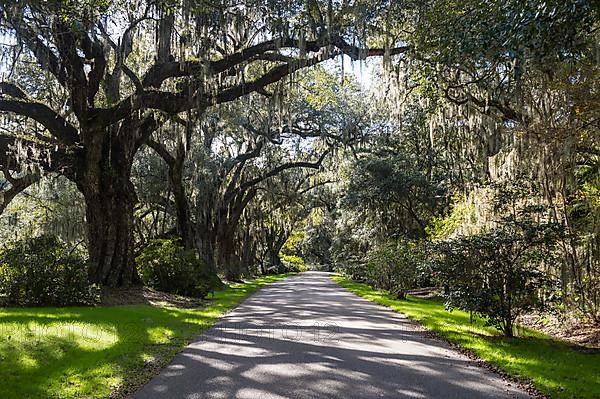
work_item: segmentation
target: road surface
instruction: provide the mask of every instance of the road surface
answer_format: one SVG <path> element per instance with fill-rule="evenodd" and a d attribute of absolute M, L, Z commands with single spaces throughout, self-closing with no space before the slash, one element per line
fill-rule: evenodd
<path fill-rule="evenodd" d="M 249 298 L 174 358 L 171 364 L 133 396 L 138 399 L 159 398 L 213 399 L 249 398 L 253 399 L 312 398 L 368 399 L 373 398 L 462 398 L 466 399 L 489 398 L 530 398 L 527 394 L 519 390 L 488 370 L 477 366 L 466 357 L 450 348 L 444 343 L 430 337 L 403 316 L 352 294 L 333 282 L 327 273 L 306 272 L 267 286 Z"/>

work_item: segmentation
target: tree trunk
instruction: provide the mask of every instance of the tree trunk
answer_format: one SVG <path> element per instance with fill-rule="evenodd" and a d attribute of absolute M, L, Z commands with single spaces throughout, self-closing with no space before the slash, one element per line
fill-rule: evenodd
<path fill-rule="evenodd" d="M 255 269 L 256 263 L 256 243 L 252 240 L 248 234 L 245 234 L 242 240 L 241 245 L 241 252 L 240 256 L 241 266 L 242 269 L 249 272 L 249 274 L 253 274 L 259 271 Z"/>
<path fill-rule="evenodd" d="M 269 264 L 269 269 L 273 270 L 277 273 L 281 272 L 282 268 L 282 264 L 281 259 L 279 254 L 289 235 L 286 233 L 285 229 L 278 231 L 272 227 L 267 233 L 265 238 L 267 249 L 267 256 Z"/>
<path fill-rule="evenodd" d="M 135 266 L 133 251 L 133 214 L 136 197 L 133 186 L 129 179 L 129 171 L 127 167 L 126 170 L 113 170 L 109 172 L 98 173 L 97 180 L 86 179 L 86 181 L 79 184 L 85 199 L 89 254 L 89 277 L 91 282 L 112 287 L 133 285 L 140 282 Z"/>
<path fill-rule="evenodd" d="M 191 218 L 191 214 L 183 182 L 183 158 L 178 157 L 172 165 L 168 165 L 169 173 L 169 178 L 174 197 L 175 207 L 176 207 L 177 231 L 183 242 L 184 247 L 187 249 L 191 249 L 195 247 L 195 236 L 194 227 Z"/>
<path fill-rule="evenodd" d="M 508 318 L 506 318 L 504 324 L 504 335 L 507 337 L 512 337 L 514 336 L 513 331 L 513 323 L 512 319 Z"/>
<path fill-rule="evenodd" d="M 280 249 L 276 247 L 274 247 L 269 249 L 269 264 L 271 268 L 276 267 L 278 272 L 278 270 L 282 263 L 279 255 Z"/>
<path fill-rule="evenodd" d="M 192 220 L 190 207 L 183 180 L 185 153 L 181 148 L 174 164 L 169 164 L 169 177 L 173 192 L 177 216 L 177 229 L 180 236 L 186 249 L 195 249 L 200 257 L 207 267 L 211 275 L 211 284 L 212 288 L 221 288 L 222 283 L 218 276 L 215 261 L 215 240 L 214 235 L 210 228 L 199 222 L 196 226 Z"/>
<path fill-rule="evenodd" d="M 194 247 L 195 247 L 201 259 L 208 265 L 210 270 L 215 274 L 217 273 L 216 263 L 215 258 L 215 238 L 213 232 L 208 228 L 201 226 L 196 226 L 195 231 Z"/>
<path fill-rule="evenodd" d="M 128 286 L 140 282 L 136 271 L 133 253 L 133 210 L 135 202 L 135 195 L 132 188 L 114 187 L 112 192 L 101 192 L 93 193 L 93 187 L 84 191 L 84 195 L 87 207 L 86 212 L 89 249 L 89 277 L 91 282 L 107 286 Z"/>
<path fill-rule="evenodd" d="M 217 239 L 217 256 L 219 268 L 224 271 L 226 280 L 237 282 L 241 281 L 243 271 L 242 269 L 240 260 L 235 250 L 235 238 L 232 229 L 222 225 L 218 230 Z"/>
<path fill-rule="evenodd" d="M 94 132 L 88 135 L 89 139 L 86 143 L 75 178 L 78 188 L 83 194 L 86 205 L 86 215 L 89 255 L 89 278 L 91 282 L 106 286 L 117 287 L 139 284 L 140 280 L 136 270 L 133 250 L 134 244 L 134 219 L 133 215 L 137 197 L 130 176 L 134 155 L 139 147 L 135 139 L 136 134 L 118 134 L 119 130 L 114 131 Z"/>
<path fill-rule="evenodd" d="M 247 191 L 242 191 L 235 196 L 229 203 L 223 205 L 218 211 L 219 216 L 218 218 L 219 222 L 216 226 L 216 230 L 218 257 L 218 265 L 225 270 L 226 278 L 231 281 L 241 281 L 242 275 L 249 275 L 248 271 L 239 255 L 239 251 L 236 251 L 236 231 L 241 217 L 245 208 L 254 197 L 258 191 L 254 188 Z"/>
<path fill-rule="evenodd" d="M 178 143 L 175 156 L 171 155 L 165 146 L 149 139 L 146 144 L 150 146 L 167 164 L 169 181 L 174 197 L 176 212 L 177 234 L 181 237 L 183 244 L 186 249 L 195 249 L 208 268 L 208 271 L 212 274 L 211 279 L 215 289 L 223 286 L 217 274 L 215 259 L 215 236 L 212 229 L 212 221 L 210 217 L 210 208 L 209 204 L 202 204 L 208 208 L 197 215 L 197 223 L 192 220 L 191 209 L 187 194 L 183 182 L 185 162 L 187 154 L 184 146 L 182 142 Z"/>

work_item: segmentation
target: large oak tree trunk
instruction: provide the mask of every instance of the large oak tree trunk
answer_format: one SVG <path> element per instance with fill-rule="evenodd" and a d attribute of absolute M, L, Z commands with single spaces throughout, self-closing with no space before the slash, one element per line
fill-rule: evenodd
<path fill-rule="evenodd" d="M 185 154 L 182 145 L 178 150 L 177 158 L 166 159 L 169 170 L 169 181 L 173 191 L 176 210 L 177 222 L 177 231 L 181 238 L 186 249 L 195 249 L 199 257 L 205 264 L 210 274 L 210 283 L 213 288 L 220 288 L 222 283 L 218 276 L 215 261 L 215 239 L 209 226 L 204 226 L 201 222 L 197 225 L 193 222 L 188 198 L 183 181 Z"/>
<path fill-rule="evenodd" d="M 268 232 L 267 230 L 266 241 L 267 251 L 266 255 L 268 259 L 268 266 L 270 270 L 276 272 L 274 273 L 279 273 L 281 270 L 282 263 L 279 255 L 282 248 L 286 241 L 287 241 L 288 235 L 285 229 L 278 231 L 274 228 L 271 228 Z"/>
<path fill-rule="evenodd" d="M 217 274 L 217 269 L 215 255 L 215 248 L 216 242 L 215 236 L 213 232 L 210 228 L 205 226 L 197 225 L 195 229 L 194 247 L 195 247 L 200 257 L 207 265 L 212 273 Z"/>
<path fill-rule="evenodd" d="M 217 237 L 217 252 L 218 264 L 224 272 L 226 280 L 237 282 L 241 281 L 242 274 L 244 273 L 241 262 L 235 248 L 235 240 L 233 230 L 227 227 L 220 227 Z"/>
<path fill-rule="evenodd" d="M 177 234 L 181 237 L 183 244 L 186 249 L 195 249 L 208 268 L 216 285 L 220 287 L 221 283 L 217 275 L 215 259 L 215 237 L 211 215 L 210 203 L 203 204 L 206 208 L 197 214 L 196 223 L 194 223 L 190 205 L 183 181 L 186 156 L 186 152 L 185 147 L 182 142 L 178 143 L 175 155 L 171 154 L 164 145 L 150 139 L 147 143 L 165 162 L 168 168 L 169 183 L 174 196 L 174 200 L 176 212 Z"/>
<path fill-rule="evenodd" d="M 116 181 L 112 180 L 99 185 L 103 187 L 100 191 L 91 185 L 83 190 L 87 208 L 86 211 L 89 248 L 89 277 L 92 282 L 107 286 L 127 286 L 140 282 L 136 271 L 133 250 L 133 211 L 136 200 L 131 184 Z"/>
<path fill-rule="evenodd" d="M 134 208 L 137 198 L 130 176 L 134 155 L 137 149 L 134 142 L 118 138 L 118 136 L 107 134 L 97 134 L 92 141 L 87 144 L 81 169 L 76 175 L 76 181 L 79 189 L 83 194 L 86 205 L 86 215 L 89 255 L 89 281 L 105 286 L 128 286 L 141 283 L 136 270 L 133 250 L 134 244 L 133 230 Z"/>
<path fill-rule="evenodd" d="M 210 284 L 212 288 L 218 288 L 222 287 L 222 283 L 217 274 L 217 270 L 215 260 L 215 236 L 210 228 L 200 224 L 196 225 L 191 218 L 191 211 L 185 190 L 183 185 L 181 173 L 174 173 L 171 169 L 170 174 L 170 178 L 174 195 L 177 218 L 177 231 L 181 238 L 186 249 L 195 249 L 199 257 L 204 263 L 210 275 Z"/>

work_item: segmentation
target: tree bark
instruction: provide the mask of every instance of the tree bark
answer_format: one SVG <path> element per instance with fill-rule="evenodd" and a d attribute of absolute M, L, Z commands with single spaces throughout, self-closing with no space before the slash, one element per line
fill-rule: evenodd
<path fill-rule="evenodd" d="M 135 266 L 133 251 L 133 211 L 135 202 L 135 195 L 132 188 L 115 182 L 108 184 L 100 184 L 108 190 L 98 192 L 94 186 L 89 186 L 83 189 L 86 206 L 87 227 L 89 248 L 89 278 L 91 282 L 107 286 L 128 286 L 140 282 Z"/>
<path fill-rule="evenodd" d="M 243 272 L 241 262 L 235 250 L 235 238 L 233 229 L 226 226 L 218 228 L 217 241 L 217 262 L 224 272 L 226 280 L 237 282 L 241 281 L 241 279 Z"/>
<path fill-rule="evenodd" d="M 109 131 L 91 134 L 80 163 L 82 165 L 75 175 L 76 182 L 85 199 L 89 257 L 89 278 L 91 282 L 110 287 L 127 286 L 141 283 L 136 270 L 133 250 L 134 244 L 133 230 L 134 224 L 134 207 L 137 201 L 135 190 L 130 178 L 132 164 L 137 148 L 135 141 Z"/>
<path fill-rule="evenodd" d="M 168 164 L 169 174 L 169 178 L 174 197 L 176 211 L 177 227 L 177 231 L 181 238 L 184 246 L 187 249 L 191 249 L 195 247 L 195 236 L 194 227 L 192 222 L 190 209 L 183 183 L 183 169 L 184 159 L 177 157 L 173 164 Z"/>
<path fill-rule="evenodd" d="M 282 227 L 280 231 L 272 227 L 267 233 L 265 238 L 267 249 L 267 254 L 269 269 L 273 269 L 275 267 L 275 272 L 278 273 L 282 265 L 281 259 L 279 254 L 288 237 L 286 230 Z"/>
<path fill-rule="evenodd" d="M 211 273 L 217 274 L 217 269 L 215 257 L 215 252 L 216 238 L 211 228 L 204 226 L 196 225 L 195 230 L 194 245 L 200 257 L 207 265 Z"/>

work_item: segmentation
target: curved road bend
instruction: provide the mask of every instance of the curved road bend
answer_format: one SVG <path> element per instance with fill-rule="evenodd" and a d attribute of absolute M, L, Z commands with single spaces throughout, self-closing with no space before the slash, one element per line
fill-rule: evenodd
<path fill-rule="evenodd" d="M 436 339 L 431 338 L 403 316 L 350 293 L 332 281 L 327 273 L 307 272 L 280 281 L 265 287 L 245 301 L 175 357 L 171 364 L 133 396 L 138 399 L 157 398 L 213 399 L 249 398 L 253 399 L 308 398 L 322 399 L 414 398 L 473 399 L 482 398 L 530 398 L 525 392 L 519 390 L 488 370 L 476 366 L 467 358 Z"/>

